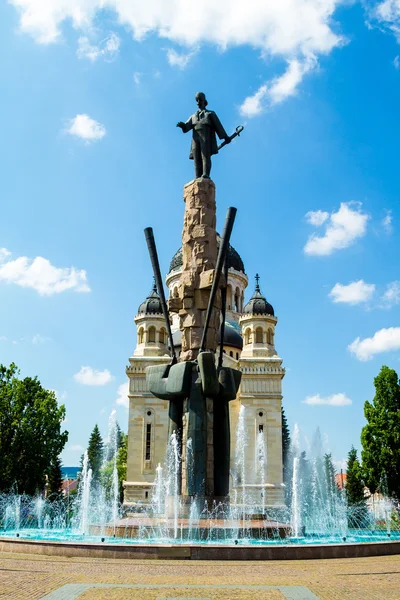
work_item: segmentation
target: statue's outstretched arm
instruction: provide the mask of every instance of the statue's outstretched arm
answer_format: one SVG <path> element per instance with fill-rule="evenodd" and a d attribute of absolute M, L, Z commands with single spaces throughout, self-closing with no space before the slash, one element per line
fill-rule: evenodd
<path fill-rule="evenodd" d="M 186 133 L 192 129 L 193 129 L 192 118 L 191 116 L 186 122 L 187 123 L 182 122 L 178 122 L 177 125 L 177 127 L 181 128 L 182 132 L 185 133 Z"/>

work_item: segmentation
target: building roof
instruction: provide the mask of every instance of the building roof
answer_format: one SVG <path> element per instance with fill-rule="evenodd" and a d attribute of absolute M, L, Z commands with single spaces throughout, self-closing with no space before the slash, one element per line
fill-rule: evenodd
<path fill-rule="evenodd" d="M 244 314 L 258 314 L 262 315 L 266 314 L 274 316 L 274 310 L 271 304 L 267 300 L 260 290 L 259 281 L 259 276 L 257 273 L 255 277 L 256 283 L 255 290 L 251 298 L 244 308 Z"/>
<path fill-rule="evenodd" d="M 337 486 L 341 489 L 345 488 L 347 480 L 347 474 L 342 472 L 343 473 L 336 473 L 335 476 L 335 481 Z"/>
<path fill-rule="evenodd" d="M 71 492 L 77 488 L 78 482 L 76 479 L 72 480 L 73 479 L 66 479 L 68 480 L 63 480 L 62 485 L 62 491 L 63 495 L 66 495 Z"/>
<path fill-rule="evenodd" d="M 238 271 L 245 273 L 245 270 L 243 262 L 240 256 L 236 250 L 229 244 L 227 255 L 227 260 L 228 268 L 232 268 Z M 181 268 L 183 264 L 182 246 L 174 255 L 170 263 L 169 272 L 170 273 Z M 221 237 L 217 233 L 217 245 L 219 249 Z"/>
<path fill-rule="evenodd" d="M 138 309 L 138 314 L 158 314 L 162 313 L 161 301 L 160 297 L 157 292 L 156 282 L 154 281 L 152 290 L 144 302 L 141 303 Z"/>

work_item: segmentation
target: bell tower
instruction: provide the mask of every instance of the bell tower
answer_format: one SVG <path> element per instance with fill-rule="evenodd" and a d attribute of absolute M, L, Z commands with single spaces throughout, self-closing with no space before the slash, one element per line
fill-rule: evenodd
<path fill-rule="evenodd" d="M 129 413 L 128 438 L 127 479 L 124 483 L 124 503 L 127 507 L 149 502 L 151 498 L 157 465 L 164 462 L 165 449 L 168 437 L 168 403 L 155 397 L 148 391 L 146 383 L 146 367 L 150 365 L 161 365 L 170 363 L 167 334 L 161 307 L 161 301 L 154 282 L 152 290 L 145 300 L 139 306 L 137 315 L 134 320 L 137 328 L 137 346 L 129 360 L 129 364 L 126 369 L 126 373 L 129 379 Z"/>
<path fill-rule="evenodd" d="M 277 354 L 275 347 L 275 328 L 278 321 L 272 306 L 261 292 L 258 273 L 257 273 L 255 290 L 250 300 L 245 306 L 239 320 L 244 344 L 240 360 L 240 368 L 242 372 L 242 379 L 239 397 L 235 402 L 241 405 L 236 407 L 235 421 L 237 421 L 240 406 L 244 407 L 245 430 L 247 434 L 247 443 L 245 451 L 246 471 L 249 475 L 247 493 L 249 498 L 266 507 L 284 504 L 284 496 L 282 462 L 282 429 L 281 418 L 282 396 L 282 380 L 286 371 L 282 367 L 282 359 Z M 264 472 L 260 478 L 259 451 L 260 435 L 265 448 Z"/>

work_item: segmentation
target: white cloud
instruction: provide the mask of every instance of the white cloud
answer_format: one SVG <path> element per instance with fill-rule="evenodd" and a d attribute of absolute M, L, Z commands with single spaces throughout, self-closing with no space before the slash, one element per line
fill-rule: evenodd
<path fill-rule="evenodd" d="M 137 86 L 138 85 L 141 83 L 142 73 L 140 72 L 134 72 L 133 77 L 134 82 Z"/>
<path fill-rule="evenodd" d="M 289 60 L 286 71 L 280 76 L 275 78 L 270 82 L 264 84 L 256 91 L 254 95 L 247 97 L 239 108 L 240 113 L 244 116 L 250 118 L 258 115 L 268 106 L 280 103 L 287 98 L 296 94 L 298 87 L 306 73 L 307 73 L 317 65 L 317 61 L 315 57 L 311 55 L 302 60 L 295 58 Z"/>
<path fill-rule="evenodd" d="M 335 303 L 346 303 L 354 305 L 370 301 L 375 293 L 376 288 L 375 284 L 367 284 L 362 280 L 358 280 L 347 285 L 343 285 L 337 282 L 330 292 L 329 295 Z"/>
<path fill-rule="evenodd" d="M 116 33 L 112 32 L 108 37 L 103 40 L 97 45 L 91 44 L 89 38 L 85 36 L 81 36 L 78 40 L 77 56 L 81 59 L 87 59 L 94 62 L 101 57 L 110 62 L 118 56 L 120 45 L 120 38 Z"/>
<path fill-rule="evenodd" d="M 119 405 L 123 406 L 128 409 L 129 407 L 129 400 L 128 396 L 129 390 L 129 382 L 127 382 L 122 384 L 118 387 L 117 394 L 116 404 Z"/>
<path fill-rule="evenodd" d="M 44 336 L 43 336 L 39 334 L 35 334 L 32 338 L 32 344 L 36 345 L 39 344 L 43 344 L 47 342 L 51 341 L 51 338 Z"/>
<path fill-rule="evenodd" d="M 7 336 L 0 336 L 0 341 L 6 341 L 8 340 Z"/>
<path fill-rule="evenodd" d="M 11 251 L 10 253 L 6 248 L 0 248 L 0 262 L 4 262 L 4 261 L 7 257 L 11 255 Z"/>
<path fill-rule="evenodd" d="M 71 445 L 69 446 L 69 450 L 74 451 L 81 452 L 85 451 L 84 450 L 83 446 L 77 444 L 75 445 Z"/>
<path fill-rule="evenodd" d="M 288 61 L 288 67 L 284 74 L 273 80 L 269 90 L 269 94 L 272 104 L 278 103 L 295 94 L 298 86 L 301 82 L 305 74 L 307 73 L 316 66 L 317 62 L 316 58 L 312 55 L 308 56 L 302 61 L 295 59 Z"/>
<path fill-rule="evenodd" d="M 104 125 L 94 120 L 86 114 L 77 114 L 74 118 L 69 121 L 68 128 L 66 129 L 66 133 L 80 138 L 88 142 L 96 141 L 102 139 L 106 134 L 106 129 Z"/>
<path fill-rule="evenodd" d="M 167 58 L 169 65 L 177 67 L 182 70 L 185 69 L 189 62 L 196 52 L 197 51 L 193 51 L 186 53 L 183 52 L 179 53 L 173 49 L 167 49 Z"/>
<path fill-rule="evenodd" d="M 396 70 L 399 70 L 400 68 L 400 58 L 397 54 L 393 61 L 393 64 Z"/>
<path fill-rule="evenodd" d="M 323 236 L 319 236 L 314 233 L 308 239 L 304 249 L 305 253 L 311 255 L 329 255 L 337 250 L 346 248 L 352 244 L 359 238 L 364 236 L 366 232 L 369 216 L 361 211 L 361 203 L 349 202 L 347 203 L 343 202 L 337 212 L 332 212 L 326 222 L 326 229 Z"/>
<path fill-rule="evenodd" d="M 317 57 L 328 53 L 343 43 L 343 37 L 333 30 L 334 14 L 338 7 L 348 0 L 281 0 L 277 1 L 255 0 L 246 3 L 241 0 L 205 0 L 195 5 L 187 0 L 108 0 L 106 6 L 109 11 L 115 13 L 117 22 L 131 30 L 136 41 L 141 41 L 151 33 L 190 50 L 203 44 L 210 44 L 224 50 L 231 47 L 248 46 L 266 56 L 280 57 L 288 61 L 288 67 L 284 74 L 267 85 L 271 102 L 278 102 L 293 94 L 304 76 L 316 63 Z M 104 10 L 104 0 L 9 0 L 20 13 L 20 29 L 29 34 L 39 43 L 46 44 L 57 41 L 61 36 L 62 24 L 71 21 L 73 28 L 84 32 L 92 26 L 99 11 Z M 252 103 L 246 99 L 242 106 L 242 113 L 252 116 L 258 112 L 251 109 Z M 97 55 L 97 51 L 90 50 L 86 53 Z"/>
<path fill-rule="evenodd" d="M 325 397 L 321 397 L 319 394 L 311 396 L 307 396 L 307 398 L 301 402 L 310 405 L 325 405 L 338 407 L 340 406 L 344 406 L 352 404 L 352 400 L 347 397 L 345 393 L 338 393 Z"/>
<path fill-rule="evenodd" d="M 37 257 L 33 259 L 23 256 L 14 260 L 2 261 L 0 265 L 0 281 L 17 285 L 21 287 L 31 288 L 37 291 L 41 295 L 51 295 L 63 292 L 70 289 L 76 292 L 91 292 L 87 282 L 87 275 L 85 270 L 78 270 L 73 267 L 67 268 L 59 268 L 52 265 L 49 260 L 42 257 Z M 11 254 L 7 251 L 2 255 L 6 257 Z"/>
<path fill-rule="evenodd" d="M 103 371 L 96 370 L 89 366 L 82 366 L 79 372 L 74 375 L 74 379 L 78 382 L 84 385 L 93 386 L 103 386 L 107 384 L 113 380 L 113 376 L 107 368 Z"/>
<path fill-rule="evenodd" d="M 330 215 L 329 212 L 327 212 L 320 210 L 316 210 L 318 211 L 310 211 L 306 213 L 305 218 L 308 223 L 314 226 L 321 226 L 328 219 Z"/>
<path fill-rule="evenodd" d="M 381 26 L 385 27 L 394 34 L 400 44 L 400 0 L 385 0 L 378 4 L 370 13 L 378 22 Z"/>
<path fill-rule="evenodd" d="M 263 111 L 264 107 L 264 102 L 268 96 L 268 88 L 266 84 L 264 84 L 255 92 L 256 93 L 252 96 L 247 97 L 239 108 L 239 110 L 242 115 L 250 118 L 259 115 Z"/>
<path fill-rule="evenodd" d="M 384 328 L 378 331 L 370 338 L 366 338 L 362 340 L 358 336 L 347 348 L 361 361 L 367 361 L 372 359 L 377 354 L 392 351 L 400 350 L 400 327 L 393 327 L 389 328 Z"/>
<path fill-rule="evenodd" d="M 389 309 L 396 305 L 400 303 L 400 281 L 393 281 L 387 285 L 386 291 L 384 293 L 381 298 L 382 303 L 380 308 L 385 308 Z"/>
<path fill-rule="evenodd" d="M 210 43 L 221 48 L 243 45 L 248 45 L 268 53 L 284 56 L 292 56 L 302 53 L 327 53 L 342 42 L 342 38 L 331 29 L 332 18 L 336 8 L 345 2 L 341 0 L 281 0 L 277 2 L 267 2 L 263 0 L 254 0 L 250 3 L 245 3 L 241 0 L 205 0 L 195 6 L 186 0 L 143 1 L 139 0 L 108 0 L 107 7 L 110 11 L 115 11 L 117 21 L 131 29 L 135 39 L 141 41 L 147 34 L 154 33 L 165 39 L 190 47 L 203 43 Z M 76 30 L 86 29 L 92 25 L 98 12 L 104 9 L 104 0 L 53 0 L 49 2 L 42 0 L 10 0 L 20 14 L 20 28 L 40 43 L 52 43 L 61 37 L 61 24 L 70 21 Z"/>
<path fill-rule="evenodd" d="M 391 210 L 387 210 L 386 213 L 385 217 L 382 219 L 381 224 L 386 233 L 389 235 L 391 234 L 393 230 L 392 221 L 393 219 Z"/>

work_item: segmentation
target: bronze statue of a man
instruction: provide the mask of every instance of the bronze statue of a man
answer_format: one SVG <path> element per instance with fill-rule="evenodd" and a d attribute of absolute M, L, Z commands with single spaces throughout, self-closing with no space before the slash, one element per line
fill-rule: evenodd
<path fill-rule="evenodd" d="M 191 116 L 186 122 L 179 122 L 176 126 L 181 128 L 183 133 L 193 130 L 193 138 L 189 158 L 194 160 L 195 172 L 195 178 L 209 178 L 211 169 L 211 156 L 218 153 L 218 148 L 216 135 L 226 143 L 230 143 L 231 139 L 227 134 L 215 112 L 207 109 L 207 101 L 204 93 L 198 92 L 195 97 L 198 107 L 198 111 Z"/>

